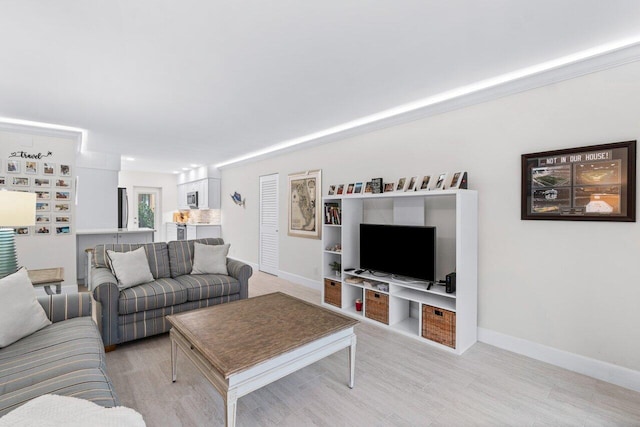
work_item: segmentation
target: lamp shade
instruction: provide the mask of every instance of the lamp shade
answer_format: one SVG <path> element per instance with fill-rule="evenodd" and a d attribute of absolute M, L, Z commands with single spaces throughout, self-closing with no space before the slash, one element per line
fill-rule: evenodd
<path fill-rule="evenodd" d="M 9 191 L 0 191 L 0 227 L 7 227 L 30 226 L 35 225 L 36 193 Z"/>

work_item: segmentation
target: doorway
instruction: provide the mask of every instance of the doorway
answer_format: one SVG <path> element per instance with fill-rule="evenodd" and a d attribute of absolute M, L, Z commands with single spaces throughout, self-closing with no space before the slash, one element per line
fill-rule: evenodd
<path fill-rule="evenodd" d="M 259 270 L 274 275 L 278 276 L 279 270 L 279 235 L 278 224 L 279 218 L 278 214 L 279 210 L 278 187 L 278 174 L 273 174 L 260 177 L 260 196 L 259 259 Z"/>
<path fill-rule="evenodd" d="M 151 228 L 155 230 L 154 235 L 154 241 L 162 241 L 161 230 L 161 195 L 162 193 L 161 188 L 149 187 L 134 187 L 134 205 L 132 211 L 134 213 L 133 222 L 134 228 Z"/>

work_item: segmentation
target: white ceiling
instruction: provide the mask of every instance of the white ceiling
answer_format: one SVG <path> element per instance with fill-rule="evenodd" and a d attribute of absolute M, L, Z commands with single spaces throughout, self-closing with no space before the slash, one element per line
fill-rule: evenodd
<path fill-rule="evenodd" d="M 219 164 L 242 155 L 465 85 L 606 43 L 640 35 L 640 0 L 321 0 L 245 0 L 0 0 L 0 116 L 71 126 L 89 130 L 85 149 L 134 157 L 136 161 L 123 161 L 123 169 L 170 172 L 194 164 Z"/>

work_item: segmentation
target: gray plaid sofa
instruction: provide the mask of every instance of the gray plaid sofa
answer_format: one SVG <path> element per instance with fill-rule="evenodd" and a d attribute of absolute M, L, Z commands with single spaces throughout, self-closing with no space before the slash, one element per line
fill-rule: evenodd
<path fill-rule="evenodd" d="M 227 258 L 228 275 L 201 274 L 191 275 L 193 264 L 194 242 L 212 245 L 225 244 L 222 238 L 206 238 L 196 240 L 161 242 L 142 244 L 113 244 L 97 245 L 94 249 L 92 261 L 91 278 L 94 299 L 101 304 L 100 327 L 105 347 L 113 348 L 114 345 L 166 332 L 171 328 L 165 316 L 185 311 L 248 298 L 248 281 L 253 272 L 251 266 L 242 262 Z M 149 265 L 154 281 L 122 290 L 117 288 L 117 281 L 107 264 L 107 250 L 125 252 L 134 250 L 140 247 L 145 248 Z"/>
<path fill-rule="evenodd" d="M 87 293 L 44 296 L 38 298 L 52 324 L 0 350 L 0 417 L 32 399 L 45 394 L 53 394 L 83 398 L 106 407 L 118 406 L 119 402 L 109 378 L 106 373 L 105 355 L 100 333 L 91 316 L 91 295 Z"/>

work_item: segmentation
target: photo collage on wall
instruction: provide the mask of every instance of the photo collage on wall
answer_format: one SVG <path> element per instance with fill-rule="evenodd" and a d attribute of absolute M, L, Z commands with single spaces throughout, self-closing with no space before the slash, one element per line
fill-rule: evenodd
<path fill-rule="evenodd" d="M 58 164 L 44 160 L 16 159 L 10 158 L 0 163 L 0 188 L 15 191 L 31 192 L 36 194 L 36 210 L 35 227 L 15 227 L 16 236 L 39 236 L 66 235 L 71 233 L 71 206 L 74 198 L 71 165 L 65 164 Z"/>

